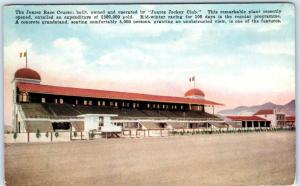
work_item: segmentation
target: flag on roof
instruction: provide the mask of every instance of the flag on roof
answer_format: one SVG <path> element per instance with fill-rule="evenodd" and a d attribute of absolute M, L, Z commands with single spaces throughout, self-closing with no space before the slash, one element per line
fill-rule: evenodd
<path fill-rule="evenodd" d="M 20 52 L 20 58 L 25 57 L 27 57 L 27 52 L 26 51 L 24 52 Z"/>
<path fill-rule="evenodd" d="M 193 76 L 189 78 L 189 82 L 195 81 L 195 76 Z"/>

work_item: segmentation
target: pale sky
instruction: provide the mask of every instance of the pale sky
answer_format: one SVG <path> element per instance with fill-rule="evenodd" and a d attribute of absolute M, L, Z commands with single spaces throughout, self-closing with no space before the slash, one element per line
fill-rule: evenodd
<path fill-rule="evenodd" d="M 231 108 L 242 105 L 247 106 L 266 103 L 270 101 L 277 104 L 284 104 L 295 98 L 295 46 L 294 7 L 290 4 L 236 4 L 198 5 L 203 11 L 209 9 L 258 9 L 282 9 L 282 23 L 276 24 L 235 24 L 219 25 L 215 24 L 147 25 L 56 25 L 14 25 L 14 10 L 25 8 L 21 6 L 14 6 L 6 7 L 4 11 L 4 68 L 5 124 L 10 124 L 11 114 L 11 81 L 16 70 L 25 66 L 24 60 L 19 58 L 19 52 L 28 50 L 29 67 L 39 72 L 42 78 L 42 84 L 122 91 L 175 96 L 182 96 L 193 85 L 188 82 L 188 78 L 194 75 L 196 76 L 196 87 L 204 91 L 207 99 L 226 104 L 221 109 Z M 127 9 L 153 9 L 157 10 L 174 8 L 183 10 L 194 9 L 196 5 L 125 5 Z M 33 10 L 72 10 L 80 6 L 27 6 Z M 119 5 L 94 6 L 80 5 L 81 9 L 100 9 L 104 7 L 111 9 L 125 9 Z"/>

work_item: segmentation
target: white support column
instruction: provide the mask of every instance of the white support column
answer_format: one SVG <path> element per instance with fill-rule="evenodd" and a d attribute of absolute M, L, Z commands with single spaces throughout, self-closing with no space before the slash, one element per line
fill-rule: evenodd
<path fill-rule="evenodd" d="M 101 129 L 102 132 L 121 132 L 122 130 L 121 126 L 117 126 L 113 125 L 111 121 L 111 117 L 114 117 L 118 115 L 108 114 L 102 114 L 99 116 L 103 117 L 103 127 Z"/>
<path fill-rule="evenodd" d="M 103 116 L 103 126 L 107 126 L 111 125 L 111 116 Z"/>
<path fill-rule="evenodd" d="M 91 130 L 97 130 L 99 127 L 99 116 L 91 115 L 85 115 L 84 118 L 84 131 L 87 132 Z"/>

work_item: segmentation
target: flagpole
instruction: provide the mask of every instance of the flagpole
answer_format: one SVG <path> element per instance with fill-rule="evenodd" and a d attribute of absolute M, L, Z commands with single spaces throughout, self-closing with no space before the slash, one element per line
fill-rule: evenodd
<path fill-rule="evenodd" d="M 26 57 L 25 55 L 26 59 L 26 69 L 27 67 L 27 61 L 28 63 L 27 58 L 27 54 L 28 56 L 27 52 L 27 48 L 26 51 Z"/>
<path fill-rule="evenodd" d="M 194 75 L 194 77 L 194 89 L 195 87 L 195 81 L 196 79 Z"/>

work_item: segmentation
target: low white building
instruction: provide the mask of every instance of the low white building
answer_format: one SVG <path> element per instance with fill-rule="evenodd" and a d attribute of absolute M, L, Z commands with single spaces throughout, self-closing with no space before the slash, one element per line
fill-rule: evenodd
<path fill-rule="evenodd" d="M 255 113 L 254 112 L 254 116 L 258 116 L 267 120 L 271 122 L 271 126 L 273 127 L 277 127 L 284 126 L 285 124 L 285 114 L 276 109 L 262 109 L 264 110 L 260 110 Z"/>

